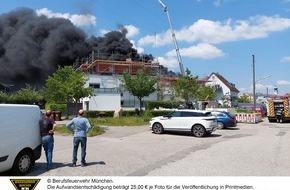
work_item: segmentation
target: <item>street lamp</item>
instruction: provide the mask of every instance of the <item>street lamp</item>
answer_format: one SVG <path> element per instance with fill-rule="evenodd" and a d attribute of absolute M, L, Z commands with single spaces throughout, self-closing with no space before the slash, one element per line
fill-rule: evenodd
<path fill-rule="evenodd" d="M 269 78 L 270 76 L 263 77 L 257 80 L 255 80 L 255 59 L 254 55 L 252 55 L 253 59 L 253 65 L 252 63 L 253 69 L 253 113 L 255 113 L 256 109 L 256 83 L 259 81 Z"/>
<path fill-rule="evenodd" d="M 256 84 L 257 82 L 268 78 L 272 76 L 265 76 L 267 77 L 263 77 L 255 81 Z"/>
<path fill-rule="evenodd" d="M 255 76 L 255 57 L 256 56 L 252 55 L 252 64 L 253 70 L 252 68 L 253 74 L 253 114 L 255 114 L 256 107 L 256 103 L 255 88 L 255 83 L 256 85 Z"/>

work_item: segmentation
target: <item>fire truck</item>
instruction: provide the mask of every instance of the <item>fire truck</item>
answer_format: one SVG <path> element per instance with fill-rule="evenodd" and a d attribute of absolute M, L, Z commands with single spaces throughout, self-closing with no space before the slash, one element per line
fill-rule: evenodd
<path fill-rule="evenodd" d="M 290 97 L 284 96 L 277 96 L 267 99 L 267 115 L 269 122 L 277 122 L 277 117 L 280 113 L 282 122 L 290 121 L 290 114 L 289 109 L 290 101 Z"/>

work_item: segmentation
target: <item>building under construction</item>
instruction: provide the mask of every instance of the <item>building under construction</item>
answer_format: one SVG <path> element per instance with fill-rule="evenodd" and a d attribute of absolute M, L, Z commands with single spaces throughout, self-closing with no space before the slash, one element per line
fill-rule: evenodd
<path fill-rule="evenodd" d="M 149 74 L 153 75 L 157 75 L 159 71 L 159 63 L 157 62 L 151 61 L 153 62 L 134 61 L 130 58 L 124 59 L 126 60 L 106 59 L 101 59 L 99 55 L 98 54 L 97 56 L 95 52 L 92 52 L 89 57 L 90 58 L 81 59 L 77 59 L 74 65 L 75 66 L 77 70 L 91 74 L 104 75 L 122 75 L 126 72 L 127 72 L 132 75 L 136 75 L 140 70 L 144 70 Z"/>
<path fill-rule="evenodd" d="M 94 88 L 94 95 L 83 99 L 83 108 L 87 110 L 101 110 L 105 111 L 110 110 L 114 110 L 118 109 L 122 107 L 130 108 L 139 108 L 139 103 L 138 99 L 128 92 L 124 87 L 122 80 L 123 74 L 127 72 L 132 75 L 136 75 L 139 71 L 144 70 L 149 74 L 153 76 L 158 75 L 159 71 L 159 62 L 152 62 L 134 61 L 130 58 L 123 60 L 106 59 L 102 59 L 97 55 L 93 51 L 88 58 L 84 59 L 79 59 L 74 63 L 74 67 L 79 71 L 84 72 L 89 74 L 89 79 L 87 82 L 86 86 Z M 157 100 L 157 93 L 152 93 L 149 97 L 145 97 L 144 100 Z"/>

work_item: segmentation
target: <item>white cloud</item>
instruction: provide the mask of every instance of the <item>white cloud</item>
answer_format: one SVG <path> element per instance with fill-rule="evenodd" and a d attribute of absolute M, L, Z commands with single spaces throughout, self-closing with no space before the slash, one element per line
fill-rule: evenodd
<path fill-rule="evenodd" d="M 100 32 L 100 34 L 104 35 L 110 32 L 112 30 L 101 29 Z"/>
<path fill-rule="evenodd" d="M 215 0 L 214 2 L 214 6 L 218 7 L 219 6 L 221 5 L 221 0 Z"/>
<path fill-rule="evenodd" d="M 162 65 L 166 67 L 171 70 L 177 70 L 175 69 L 179 68 L 179 64 L 176 56 L 173 56 L 169 57 L 158 57 L 157 59 L 161 66 Z"/>
<path fill-rule="evenodd" d="M 283 18 L 279 16 L 262 16 L 258 15 L 258 16 L 251 17 L 247 20 L 238 20 L 234 21 L 231 19 L 229 19 L 224 22 L 201 19 L 189 26 L 182 28 L 181 30 L 175 31 L 176 37 L 178 41 L 183 41 L 188 43 L 197 42 L 202 42 L 206 43 L 215 44 L 226 42 L 234 41 L 255 39 L 268 37 L 271 33 L 283 31 L 290 28 L 290 18 Z M 153 35 L 149 35 L 142 38 L 138 41 L 139 44 L 144 45 L 148 45 L 163 46 L 172 43 L 172 38 L 170 30 L 168 30 L 164 33 Z"/>
<path fill-rule="evenodd" d="M 255 85 L 255 89 L 257 90 L 266 91 L 267 87 L 269 89 L 271 89 L 274 87 L 271 85 L 265 85 L 258 83 Z"/>
<path fill-rule="evenodd" d="M 265 16 L 255 16 L 250 18 L 247 20 L 241 20 L 233 21 L 230 19 L 226 20 L 225 22 L 213 21 L 201 19 L 192 25 L 177 32 L 178 39 L 183 41 L 190 42 L 198 41 L 210 43 L 219 43 L 233 41 L 255 39 L 260 38 L 264 38 L 273 32 L 277 32 L 285 30 L 290 28 L 290 19 L 286 18 L 282 18 L 278 16 L 269 17 Z"/>
<path fill-rule="evenodd" d="M 290 81 L 283 80 L 279 80 L 278 82 L 277 80 L 277 85 L 290 85 Z"/>
<path fill-rule="evenodd" d="M 290 56 L 286 56 L 282 58 L 282 61 L 285 62 L 290 62 Z"/>
<path fill-rule="evenodd" d="M 194 58 L 209 59 L 213 59 L 215 58 L 224 56 L 224 53 L 219 49 L 209 44 L 201 43 L 196 46 L 192 46 L 188 48 L 184 48 L 180 49 L 180 52 L 181 56 Z M 176 55 L 176 51 L 174 49 L 166 54 L 166 56 L 172 56 Z"/>
<path fill-rule="evenodd" d="M 290 0 L 282 0 L 282 3 L 290 3 Z"/>
<path fill-rule="evenodd" d="M 127 29 L 128 33 L 127 32 L 126 37 L 131 38 L 129 37 L 134 37 L 134 36 L 139 34 L 139 28 L 136 27 L 132 25 L 125 25 L 127 26 L 123 26 Z"/>
<path fill-rule="evenodd" d="M 143 49 L 145 48 L 136 46 L 135 41 L 134 40 L 130 40 L 130 41 L 133 45 L 133 48 L 137 50 L 139 54 L 143 54 L 145 50 Z"/>
<path fill-rule="evenodd" d="M 96 24 L 96 17 L 92 15 L 88 14 L 72 14 L 72 15 L 68 13 L 57 13 L 53 12 L 50 10 L 46 8 L 44 8 L 36 10 L 37 15 L 43 15 L 49 18 L 62 18 L 70 20 L 74 25 L 79 26 L 95 26 Z"/>
<path fill-rule="evenodd" d="M 148 35 L 140 39 L 139 38 L 138 44 L 143 46 L 150 45 L 157 47 L 168 45 L 168 44 L 172 44 L 172 34 L 170 30 L 167 31 L 167 32 L 159 34 L 153 35 Z"/>
<path fill-rule="evenodd" d="M 264 93 L 268 90 L 266 89 L 270 90 L 268 89 L 273 89 L 273 85 L 264 85 L 260 83 L 257 83 L 255 86 L 256 92 L 260 92 Z M 251 93 L 252 95 L 253 91 L 253 85 L 252 85 L 248 88 L 239 88 L 239 89 L 242 94 L 242 92 Z"/>

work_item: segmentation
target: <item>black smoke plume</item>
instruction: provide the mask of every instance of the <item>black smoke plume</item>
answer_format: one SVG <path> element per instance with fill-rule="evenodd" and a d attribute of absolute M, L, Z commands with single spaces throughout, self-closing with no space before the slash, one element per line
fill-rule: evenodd
<path fill-rule="evenodd" d="M 119 60 L 124 60 L 129 57 L 135 60 L 144 60 L 147 62 L 153 60 L 152 55 L 146 55 L 140 56 L 137 51 L 126 37 L 127 31 L 121 27 L 121 30 L 109 32 L 102 37 L 98 37 L 92 36 L 88 38 L 84 31 L 72 24 L 69 20 L 60 18 L 48 18 L 45 16 L 38 16 L 34 10 L 27 8 L 20 8 L 5 14 L 0 15 L 0 84 L 5 85 L 9 84 L 9 86 L 20 87 L 26 84 L 34 86 L 42 87 L 47 77 L 53 73 L 59 66 L 72 65 L 77 58 L 87 57 L 93 50 L 99 53 L 101 59 L 109 59 L 113 58 Z"/>

